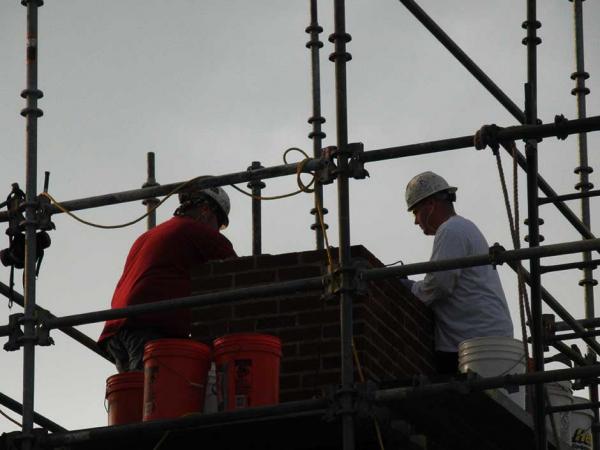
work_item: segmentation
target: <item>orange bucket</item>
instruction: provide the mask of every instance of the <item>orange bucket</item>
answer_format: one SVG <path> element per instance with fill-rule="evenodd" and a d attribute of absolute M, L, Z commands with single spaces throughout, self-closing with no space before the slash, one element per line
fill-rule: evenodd
<path fill-rule="evenodd" d="M 204 403 L 207 377 L 210 364 L 211 350 L 207 345 L 187 339 L 159 339 L 147 343 L 144 352 L 144 374 L 143 417 L 144 421 L 179 417 L 189 413 L 202 412 Z"/>
<path fill-rule="evenodd" d="M 144 375 L 143 371 L 133 371 L 116 374 L 109 377 L 106 381 L 106 393 L 105 397 L 108 416 L 108 425 L 119 425 L 133 423 L 142 421 L 142 414 Z"/>
<path fill-rule="evenodd" d="M 217 395 L 219 411 L 232 410 L 248 407 L 264 405 L 271 405 L 279 403 L 279 377 L 281 353 L 281 340 L 274 336 L 252 333 L 241 333 L 224 336 L 217 339 L 213 342 L 217 377 Z"/>

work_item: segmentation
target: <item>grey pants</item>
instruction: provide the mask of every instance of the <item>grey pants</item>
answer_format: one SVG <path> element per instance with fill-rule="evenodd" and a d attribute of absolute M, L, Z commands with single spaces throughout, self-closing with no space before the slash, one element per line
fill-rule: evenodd
<path fill-rule="evenodd" d="M 107 351 L 113 358 L 118 372 L 120 373 L 132 371 L 140 371 L 144 369 L 143 358 L 145 342 L 168 337 L 159 331 L 154 329 L 134 329 L 122 328 L 113 336 L 106 341 L 105 347 Z"/>

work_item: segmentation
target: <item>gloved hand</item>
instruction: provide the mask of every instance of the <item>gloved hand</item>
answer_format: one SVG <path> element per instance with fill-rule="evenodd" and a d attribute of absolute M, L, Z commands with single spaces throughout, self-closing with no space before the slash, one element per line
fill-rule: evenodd
<path fill-rule="evenodd" d="M 400 281 L 403 285 L 406 288 L 410 291 L 415 282 L 415 281 L 408 278 L 400 278 Z"/>

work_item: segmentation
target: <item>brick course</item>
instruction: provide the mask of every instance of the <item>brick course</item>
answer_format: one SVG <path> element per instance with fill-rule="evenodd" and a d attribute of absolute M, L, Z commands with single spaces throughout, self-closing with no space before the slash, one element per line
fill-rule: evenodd
<path fill-rule="evenodd" d="M 209 341 L 224 334 L 238 332 L 258 332 L 276 335 L 282 339 L 283 349 L 281 368 L 281 401 L 304 399 L 319 395 L 323 386 L 340 383 L 340 348 L 339 307 L 334 301 L 321 299 L 321 290 L 269 298 L 256 298 L 238 302 L 232 305 L 221 305 L 197 308 L 193 312 L 192 336 L 200 340 Z M 428 308 L 410 294 L 398 280 L 388 279 L 369 283 L 366 294 L 354 298 L 354 340 L 364 374 L 367 379 L 379 382 L 416 374 L 433 373 L 433 327 L 431 313 Z M 193 294 L 320 276 L 327 274 L 327 256 L 324 250 L 275 255 L 249 256 L 221 262 L 212 262 L 196 268 L 192 272 Z M 363 246 L 353 246 L 352 257 L 359 258 L 369 267 L 383 267 L 382 263 Z"/>

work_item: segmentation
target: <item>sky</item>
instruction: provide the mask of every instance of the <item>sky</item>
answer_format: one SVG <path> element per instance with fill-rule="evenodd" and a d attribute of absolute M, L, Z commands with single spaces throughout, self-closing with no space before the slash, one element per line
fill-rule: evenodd
<path fill-rule="evenodd" d="M 243 171 L 255 160 L 266 166 L 280 165 L 285 149 L 296 146 L 312 154 L 308 117 L 312 116 L 310 57 L 308 49 L 309 1 L 128 0 L 47 0 L 39 12 L 39 87 L 45 94 L 38 104 L 45 114 L 39 121 L 38 162 L 39 192 L 45 171 L 51 172 L 49 192 L 62 201 L 139 188 L 146 181 L 146 153 L 155 151 L 157 181 L 165 185 L 205 174 L 215 175 Z M 397 0 L 346 0 L 347 30 L 353 37 L 347 48 L 353 57 L 347 68 L 349 142 L 362 142 L 368 150 L 469 135 L 485 124 L 516 125 L 514 118 L 444 49 Z M 512 247 L 495 159 L 490 151 L 462 150 L 369 164 L 370 179 L 350 181 L 351 243 L 363 245 L 385 263 L 427 261 L 433 241 L 415 226 L 403 200 L 405 185 L 415 174 L 432 169 L 458 188 L 457 212 L 477 223 L 489 242 Z M 56 226 L 38 278 L 36 302 L 59 316 L 106 309 L 132 241 L 146 229 L 144 221 L 128 228 L 108 231 L 86 227 L 61 214 L 53 217 Z M 419 4 L 523 110 L 523 84 L 526 80 L 526 51 L 522 43 L 526 1 L 464 0 L 457 2 L 422 0 Z M 70 430 L 105 425 L 104 402 L 105 379 L 115 371 L 112 365 L 58 331 L 51 333 L 56 345 L 36 348 L 35 410 Z M 25 183 L 25 120 L 18 113 L 25 105 L 19 94 L 25 87 L 26 9 L 16 0 L 0 2 L 0 199 L 8 195 L 12 182 Z M 576 119 L 576 100 L 571 94 L 574 59 L 572 2 L 547 0 L 537 6 L 543 42 L 538 48 L 538 108 L 540 120 L 551 123 L 557 113 Z M 315 244 L 311 224 L 312 196 L 306 195 L 263 203 L 263 252 L 274 254 L 312 250 Z M 539 171 L 558 193 L 572 193 L 579 178 L 572 171 L 578 164 L 577 138 L 562 141 L 549 137 L 539 145 Z M 319 23 L 323 26 L 321 60 L 324 145 L 335 145 L 335 109 L 334 66 L 327 58 L 334 48 L 326 39 L 333 30 L 333 1 L 319 2 Z M 588 116 L 600 114 L 600 3 L 583 2 L 587 81 L 591 93 L 587 98 Z M 251 200 L 229 188 L 232 205 L 229 228 L 225 232 L 239 255 L 251 255 Z M 583 291 L 577 284 L 582 274 L 576 270 L 543 276 L 544 286 L 577 318 L 583 317 Z M 22 352 L 0 352 L 0 392 L 22 401 Z M 142 215 L 146 207 L 138 202 L 83 211 L 81 217 L 103 224 L 122 223 Z M 542 206 L 544 244 L 576 240 L 579 236 L 552 206 Z M 508 267 L 499 268 L 518 337 L 520 333 L 516 277 Z M 337 245 L 337 191 L 334 183 L 324 188 L 331 245 Z M 265 195 L 283 194 L 297 189 L 294 177 L 266 181 Z M 590 166 L 599 168 L 600 132 L 589 134 Z M 22 310 L 0 300 L 1 325 L 8 324 L 8 315 Z M 177 204 L 172 198 L 158 212 L 158 221 L 168 220 Z M 521 216 L 526 212 L 525 175 L 519 174 Z M 97 338 L 103 324 L 78 327 L 91 338 Z M 577 254 L 544 260 L 544 264 L 579 260 Z M 0 416 L 0 433 L 17 429 Z M 592 198 L 592 232 L 600 219 Z M 9 268 L 0 267 L 0 281 L 8 285 Z M 505 171 L 511 174 L 511 161 L 503 154 Z M 579 202 L 569 202 L 579 215 Z M 590 180 L 600 187 L 595 171 Z M 23 292 L 18 274 L 17 291 Z M 291 161 L 304 158 L 292 153 Z"/>

